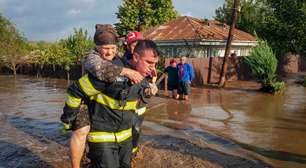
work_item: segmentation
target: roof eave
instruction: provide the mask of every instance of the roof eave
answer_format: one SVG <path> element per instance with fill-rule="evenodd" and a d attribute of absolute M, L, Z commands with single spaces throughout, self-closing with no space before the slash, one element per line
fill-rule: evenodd
<path fill-rule="evenodd" d="M 198 40 L 192 40 L 188 39 L 190 40 L 154 40 L 157 44 L 159 46 L 183 46 L 190 45 L 188 46 L 193 45 L 208 46 L 225 46 L 227 41 L 225 40 L 204 40 L 206 39 Z M 232 42 L 233 47 L 234 46 L 256 46 L 257 41 L 242 41 L 236 40 Z"/>

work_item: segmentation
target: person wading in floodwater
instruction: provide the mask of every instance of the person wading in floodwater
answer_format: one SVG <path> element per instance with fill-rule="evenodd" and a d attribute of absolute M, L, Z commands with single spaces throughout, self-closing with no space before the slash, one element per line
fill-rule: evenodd
<path fill-rule="evenodd" d="M 190 99 L 189 98 L 188 96 L 189 96 L 191 89 L 191 82 L 195 75 L 194 76 L 194 71 L 192 65 L 187 63 L 186 62 L 186 57 L 184 56 L 180 58 L 180 62 L 177 66 L 178 72 L 178 77 L 179 81 L 178 86 L 178 94 L 176 98 L 177 99 L 179 99 L 181 96 L 181 99 L 186 100 Z"/>

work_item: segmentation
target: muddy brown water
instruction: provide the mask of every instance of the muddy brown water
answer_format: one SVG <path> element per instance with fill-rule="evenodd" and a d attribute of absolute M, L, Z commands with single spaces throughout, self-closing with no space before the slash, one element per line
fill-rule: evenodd
<path fill-rule="evenodd" d="M 146 114 L 143 126 L 143 144 L 139 153 L 136 158 L 138 167 L 230 167 L 234 168 L 241 167 L 278 167 L 291 168 L 306 167 L 306 89 L 291 82 L 283 94 L 277 95 L 271 95 L 249 90 L 242 89 L 238 87 L 230 89 L 193 89 L 190 101 L 178 101 L 166 98 L 153 98 L 151 109 Z M 0 76 L 0 167 L 51 167 L 60 168 L 69 167 L 69 161 L 67 143 L 69 135 L 62 132 L 59 120 L 64 101 L 64 95 L 67 84 L 66 80 L 43 78 L 37 78 L 26 76 L 19 76 L 15 78 L 11 76 Z"/>

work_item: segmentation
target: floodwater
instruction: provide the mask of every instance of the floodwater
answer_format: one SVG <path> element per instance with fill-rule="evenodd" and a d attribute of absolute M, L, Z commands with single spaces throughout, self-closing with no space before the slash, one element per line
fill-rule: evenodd
<path fill-rule="evenodd" d="M 139 167 L 154 167 L 158 161 L 160 165 L 155 167 L 205 167 L 230 167 L 234 168 L 241 167 L 276 167 L 293 168 L 306 167 L 306 89 L 291 82 L 283 94 L 272 95 L 239 88 L 225 89 L 193 89 L 190 101 L 178 101 L 166 98 L 156 98 L 152 100 L 153 106 L 146 114 L 143 126 L 143 142 L 147 147 L 142 152 L 152 153 L 168 159 L 167 163 L 160 163 L 164 160 L 156 156 L 144 157 L 139 162 Z M 15 78 L 11 76 L 0 76 L 0 123 L 1 127 L 0 134 L 0 167 L 54 167 L 58 168 L 69 167 L 69 161 L 67 145 L 69 134 L 63 134 L 59 120 L 64 102 L 64 93 L 68 83 L 64 80 L 44 78 L 46 79 L 24 76 L 19 76 Z M 184 160 L 174 164 L 169 162 L 172 160 Z M 155 148 L 164 152 L 162 153 L 154 152 Z M 197 159 L 206 161 L 206 163 L 197 162 Z"/>

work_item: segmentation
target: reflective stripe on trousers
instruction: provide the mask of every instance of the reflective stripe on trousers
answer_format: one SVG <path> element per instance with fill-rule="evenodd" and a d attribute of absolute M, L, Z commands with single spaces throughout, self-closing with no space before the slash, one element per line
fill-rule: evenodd
<path fill-rule="evenodd" d="M 88 142 L 98 143 L 101 142 L 122 142 L 126 140 L 132 136 L 132 128 L 130 128 L 119 132 L 113 133 L 115 132 L 90 132 L 87 137 Z"/>

